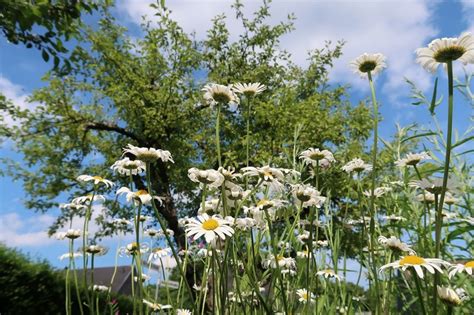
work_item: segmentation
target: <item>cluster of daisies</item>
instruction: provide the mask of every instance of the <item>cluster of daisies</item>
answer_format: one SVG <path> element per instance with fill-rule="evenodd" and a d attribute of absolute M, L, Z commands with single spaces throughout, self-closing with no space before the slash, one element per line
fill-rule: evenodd
<path fill-rule="evenodd" d="M 298 261 L 313 262 L 321 249 L 331 250 L 331 242 L 314 237 L 313 232 L 321 228 L 327 237 L 330 216 L 302 218 L 303 209 L 320 209 L 328 206 L 328 200 L 318 189 L 318 174 L 336 166 L 337 162 L 332 152 L 326 149 L 309 148 L 300 153 L 299 158 L 309 172 L 309 180 L 316 179 L 316 186 L 309 185 L 298 171 L 269 165 L 244 167 L 238 171 L 233 168 L 204 169 L 192 168 L 188 170 L 188 178 L 198 185 L 203 198 L 195 217 L 186 217 L 179 220 L 189 242 L 187 247 L 181 249 L 175 259 L 218 259 L 220 263 L 225 263 L 224 251 L 230 240 L 246 238 L 265 240 L 265 247 L 256 249 L 262 260 L 262 268 L 276 271 L 286 280 L 299 274 Z M 378 236 L 378 244 L 380 248 L 402 255 L 400 259 L 379 267 L 380 273 L 388 269 L 399 269 L 403 272 L 412 271 L 415 277 L 424 278 L 424 269 L 431 274 L 447 272 L 449 280 L 461 274 L 473 275 L 474 261 L 468 260 L 454 264 L 438 258 L 425 258 L 418 256 L 413 247 L 394 236 Z M 417 50 L 417 61 L 425 68 L 433 72 L 442 64 L 458 60 L 464 63 L 474 63 L 474 37 L 466 32 L 458 38 L 446 38 L 434 40 L 428 47 Z M 141 229 L 138 233 L 156 240 L 149 243 L 133 242 L 121 248 L 120 253 L 125 256 L 141 257 L 148 253 L 148 264 L 175 254 L 171 244 L 166 247 L 154 247 L 154 244 L 165 243 L 174 232 L 168 229 L 156 230 L 149 224 L 149 218 L 138 213 L 132 221 L 121 218 L 112 222 L 125 229 Z M 110 168 L 119 174 L 131 178 L 149 171 L 150 165 L 158 160 L 163 163 L 174 162 L 170 152 L 162 149 L 136 147 L 130 144 L 124 150 L 124 157 L 113 164 Z M 392 182 L 361 193 L 362 197 L 373 200 L 387 195 L 400 187 L 411 188 L 418 193 L 413 201 L 429 205 L 435 203 L 447 184 L 440 178 L 421 178 L 406 185 L 402 182 Z M 259 83 L 224 85 L 210 83 L 203 88 L 205 102 L 210 107 L 240 103 L 239 95 L 250 98 L 265 91 L 266 87 Z M 98 194 L 99 188 L 111 189 L 115 183 L 99 176 L 79 175 L 76 181 L 94 186 L 93 194 L 74 198 L 70 203 L 60 206 L 72 215 L 77 214 L 85 215 L 85 220 L 91 220 L 91 207 L 94 202 L 104 202 L 105 196 Z M 89 225 L 85 224 L 83 230 L 72 227 L 57 234 L 58 239 L 68 239 L 72 242 L 80 237 L 84 238 L 82 251 L 70 252 L 60 257 L 73 259 L 82 255 L 103 255 L 108 251 L 99 245 L 87 243 Z M 143 206 L 153 207 L 164 202 L 163 198 L 154 195 L 150 187 L 133 190 L 128 187 L 121 187 L 116 192 L 117 196 L 124 195 L 127 202 L 139 209 Z M 354 71 L 363 77 L 371 79 L 386 67 L 385 57 L 381 54 L 363 54 L 351 63 Z M 401 214 L 392 213 L 375 218 L 363 216 L 351 218 L 344 217 L 343 225 L 351 229 L 358 226 L 364 227 L 371 221 L 380 224 L 407 221 Z M 358 157 L 339 167 L 353 179 L 359 180 L 374 170 L 374 166 Z M 445 286 L 438 286 L 438 296 L 449 305 L 458 305 L 468 298 L 462 288 L 453 289 Z M 394 162 L 397 167 L 404 168 L 413 167 L 418 175 L 418 164 L 433 158 L 428 152 L 410 153 Z M 333 269 L 327 268 L 324 263 L 317 268 L 314 263 L 312 271 L 316 276 L 341 282 L 344 278 Z M 319 299 L 309 286 L 292 291 L 299 302 L 309 305 Z M 448 182 L 444 203 L 450 207 L 458 202 L 459 185 L 451 178 Z M 254 293 L 244 292 L 228 292 L 228 298 L 231 302 L 242 303 L 244 298 L 259 304 Z M 269 245 L 271 237 L 269 233 L 274 223 L 284 221 L 287 225 L 277 243 Z M 155 311 L 171 309 L 171 305 L 162 305 L 144 298 L 143 303 Z M 206 296 L 208 283 L 204 282 L 193 285 L 195 290 Z M 447 210 L 443 214 L 445 221 L 457 217 Z M 240 257 L 236 267 L 246 269 L 244 257 Z M 268 289 L 258 283 L 257 288 L 258 294 L 264 294 Z M 178 309 L 176 314 L 192 314 L 188 309 Z M 92 290 L 105 291 L 109 288 L 92 286 Z M 144 274 L 135 281 L 146 281 L 149 277 Z M 472 224 L 473 218 L 457 218 Z M 429 212 L 425 214 L 431 219 L 434 213 Z M 346 310 L 346 306 L 341 306 L 341 311 Z"/>

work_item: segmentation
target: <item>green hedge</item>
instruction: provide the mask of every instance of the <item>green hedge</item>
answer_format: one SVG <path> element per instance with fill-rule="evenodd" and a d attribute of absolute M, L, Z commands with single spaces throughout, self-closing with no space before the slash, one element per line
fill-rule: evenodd
<path fill-rule="evenodd" d="M 14 249 L 8 248 L 4 245 L 0 244 L 0 314 L 65 314 L 65 277 L 64 273 L 54 269 L 45 261 L 33 261 L 28 257 Z M 116 300 L 120 314 L 132 313 L 132 301 L 127 297 L 119 295 L 113 295 L 112 300 Z M 72 290 L 73 308 L 73 314 L 79 314 L 78 304 L 76 301 L 76 292 L 73 285 Z M 100 304 L 105 308 L 105 298 L 106 294 L 102 294 Z"/>

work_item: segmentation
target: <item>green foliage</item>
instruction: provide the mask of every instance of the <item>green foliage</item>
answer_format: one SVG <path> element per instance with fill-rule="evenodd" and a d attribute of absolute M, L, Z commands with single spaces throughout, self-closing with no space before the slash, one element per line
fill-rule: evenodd
<path fill-rule="evenodd" d="M 99 2 L 95 1 L 74 1 L 62 0 L 54 1 L 42 0 L 38 1 L 24 0 L 0 0 L 0 6 L 2 10 L 0 14 L 0 29 L 3 34 L 11 43 L 16 44 L 22 43 L 28 48 L 34 47 L 40 51 L 44 61 L 48 62 L 52 56 L 54 63 L 54 68 L 58 69 L 61 55 L 67 53 L 68 49 L 64 45 L 63 40 L 67 41 L 72 37 L 78 37 L 80 30 L 80 20 L 83 13 L 91 13 L 99 9 Z M 70 66 L 69 61 L 65 58 L 63 70 L 67 70 Z M 103 4 L 107 5 L 108 1 L 103 1 Z"/>
<path fill-rule="evenodd" d="M 57 205 L 57 197 L 65 192 L 74 196 L 86 193 L 74 178 L 80 174 L 101 175 L 124 185 L 127 180 L 110 174 L 109 167 L 121 154 L 121 150 L 127 143 L 170 150 L 176 163 L 171 166 L 160 164 L 152 168 L 153 188 L 156 194 L 166 198 L 160 211 L 179 240 L 182 233 L 177 224 L 178 212 L 182 215 L 196 211 L 198 202 L 194 187 L 185 174 L 190 167 L 217 168 L 214 132 L 215 112 L 203 105 L 201 88 L 208 82 L 224 84 L 240 82 L 262 82 L 268 89 L 253 101 L 250 113 L 251 129 L 251 165 L 271 164 L 281 167 L 293 167 L 300 151 L 312 146 L 331 149 L 342 164 L 364 152 L 364 144 L 370 133 L 370 113 L 363 102 L 354 107 L 348 102 L 345 88 L 341 86 L 330 87 L 327 82 L 332 62 L 341 55 L 343 43 L 332 44 L 328 42 L 324 48 L 309 52 L 307 67 L 294 65 L 290 55 L 279 47 L 280 38 L 293 29 L 293 16 L 276 25 L 268 25 L 269 7 L 265 2 L 251 19 L 243 15 L 241 3 L 237 2 L 234 6 L 237 20 L 242 24 L 244 31 L 237 41 L 231 42 L 224 15 L 215 18 L 205 40 L 197 41 L 170 18 L 169 11 L 156 5 L 158 23 L 145 22 L 142 26 L 143 37 L 133 41 L 109 14 L 104 14 L 97 30 L 83 28 L 84 35 L 72 53 L 70 75 L 61 77 L 50 74 L 45 76 L 47 86 L 34 92 L 31 99 L 39 104 L 34 111 L 13 111 L 12 116 L 22 115 L 22 124 L 6 130 L 24 157 L 25 166 L 9 160 L 9 175 L 22 180 L 28 196 L 27 207 L 46 212 Z M 222 148 L 224 165 L 240 168 L 245 160 L 245 129 L 246 101 L 237 108 L 224 108 L 221 127 Z M 338 197 L 346 184 L 337 166 L 323 174 L 328 184 L 322 190 Z M 108 215 L 131 217 L 129 210 L 112 203 Z M 106 235 L 114 232 L 105 220 L 101 220 Z M 299 128 L 298 145 L 294 153 L 294 130 Z M 65 212 L 57 221 L 56 228 L 68 219 Z M 140 178 L 134 178 L 137 188 L 145 187 Z"/>
<path fill-rule="evenodd" d="M 65 286 L 65 280 L 64 273 L 53 269 L 46 261 L 42 261 L 32 262 L 29 258 L 17 251 L 0 244 L 0 282 L 3 288 L 0 292 L 0 313 L 5 314 L 64 314 Z M 114 295 L 111 300 L 116 300 L 119 310 L 124 313 L 131 311 L 132 307 L 129 297 Z M 100 305 L 105 308 L 106 295 L 100 295 Z M 77 302 L 73 304 L 73 314 L 79 314 L 79 310 Z M 75 301 L 75 287 L 72 283 L 73 300 Z M 82 292 L 83 300 L 85 299 L 84 291 Z"/>

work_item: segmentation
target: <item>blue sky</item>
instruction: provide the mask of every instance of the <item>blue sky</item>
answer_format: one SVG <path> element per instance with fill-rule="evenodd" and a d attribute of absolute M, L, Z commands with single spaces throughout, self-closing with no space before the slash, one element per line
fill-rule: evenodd
<path fill-rule="evenodd" d="M 380 126 L 382 137 L 389 138 L 394 132 L 396 122 L 405 125 L 415 122 L 429 127 L 431 123 L 427 108 L 410 105 L 408 85 L 404 83 L 403 77 L 409 78 L 430 96 L 434 77 L 415 63 L 414 49 L 424 46 L 436 37 L 454 37 L 467 30 L 474 32 L 474 1 L 304 1 L 300 0 L 286 1 L 275 0 L 273 6 L 272 23 L 276 23 L 292 11 L 296 14 L 295 31 L 283 38 L 282 47 L 291 52 L 296 63 L 304 66 L 307 49 L 321 48 L 325 40 L 336 41 L 340 39 L 347 41 L 342 58 L 336 62 L 330 78 L 332 84 L 350 84 L 351 100 L 355 103 L 369 96 L 368 83 L 352 73 L 348 66 L 349 61 L 365 52 L 380 52 L 387 56 L 388 69 L 376 80 L 378 98 L 382 105 L 381 110 L 384 119 Z M 36 257 L 48 259 L 54 266 L 63 267 L 67 264 L 56 259 L 67 250 L 65 242 L 47 238 L 45 231 L 54 219 L 55 211 L 45 214 L 36 214 L 24 208 L 22 201 L 25 196 L 20 183 L 15 183 L 9 178 L 0 178 L 0 240 Z M 23 107 L 35 107 L 26 101 L 28 94 L 35 89 L 44 85 L 41 76 L 53 66 L 45 63 L 37 50 L 9 44 L 4 38 L 0 38 L 0 91 Z M 203 38 L 213 16 L 223 12 L 230 16 L 229 1 L 192 1 L 167 1 L 175 17 L 188 32 L 195 30 L 198 39 Z M 146 0 L 119 0 L 114 13 L 130 31 L 131 36 L 140 37 L 138 25 L 143 14 L 153 14 Z M 463 102 L 456 101 L 455 125 L 461 133 L 467 128 L 473 110 Z M 14 152 L 14 148 L 7 140 L 0 149 L 0 155 L 21 160 L 21 156 Z M 249 13 L 258 6 L 259 1 L 243 1 Z M 100 261 L 99 265 L 112 265 L 114 256 L 110 253 Z M 236 39 L 240 28 L 230 19 L 231 36 Z M 445 94 L 447 84 L 443 74 L 440 70 L 440 93 Z M 445 126 L 445 107 L 438 108 L 441 126 Z M 114 252 L 115 242 L 106 241 Z M 462 72 L 459 66 L 455 71 L 459 76 Z M 121 264 L 126 264 L 129 260 L 121 260 Z"/>

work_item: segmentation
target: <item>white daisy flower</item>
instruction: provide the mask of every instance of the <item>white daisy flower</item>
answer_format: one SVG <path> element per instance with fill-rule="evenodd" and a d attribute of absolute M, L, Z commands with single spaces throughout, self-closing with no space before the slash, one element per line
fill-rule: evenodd
<path fill-rule="evenodd" d="M 408 153 L 405 157 L 394 162 L 395 165 L 399 167 L 414 166 L 424 160 L 430 160 L 432 159 L 430 155 L 426 152 L 424 151 L 425 152 L 415 153 Z"/>
<path fill-rule="evenodd" d="M 125 194 L 127 202 L 131 202 L 133 201 L 136 206 L 141 205 L 139 204 L 147 205 L 151 204 L 152 197 L 148 192 L 147 190 L 143 189 L 141 189 L 135 192 L 126 187 L 123 187 L 118 190 L 116 194 L 119 195 Z M 153 198 L 157 200 L 162 204 L 162 199 L 156 196 Z M 143 216 L 141 216 L 141 218 L 146 218 Z"/>
<path fill-rule="evenodd" d="M 82 235 L 82 231 L 79 229 L 68 229 L 67 231 L 63 232 L 59 232 L 55 235 L 58 240 L 62 240 L 66 238 L 70 239 L 74 239 L 78 238 Z"/>
<path fill-rule="evenodd" d="M 407 219 L 401 216 L 399 216 L 392 214 L 393 215 L 388 215 L 382 216 L 383 219 L 389 221 L 397 222 L 402 221 L 406 221 Z"/>
<path fill-rule="evenodd" d="M 149 248 L 147 244 L 143 243 L 140 244 L 140 248 L 136 242 L 133 242 L 128 244 L 124 247 L 121 247 L 119 250 L 120 256 L 131 256 L 136 255 L 140 250 L 140 254 L 146 254 L 144 253 L 148 252 Z"/>
<path fill-rule="evenodd" d="M 303 160 L 304 163 L 308 165 L 312 165 L 314 167 L 319 163 L 320 168 L 324 163 L 329 163 L 329 164 L 335 161 L 333 155 L 330 151 L 326 150 L 321 150 L 317 148 L 310 148 L 306 150 L 302 152 L 301 151 L 299 158 Z"/>
<path fill-rule="evenodd" d="M 388 192 L 392 191 L 392 189 L 393 188 L 384 186 L 382 187 L 378 187 L 374 189 L 374 195 L 377 199 Z M 363 194 L 368 197 L 370 198 L 371 196 L 371 191 L 364 191 Z"/>
<path fill-rule="evenodd" d="M 71 256 L 71 253 L 66 253 L 60 256 L 59 257 L 59 258 L 61 261 L 67 258 L 72 259 L 78 258 L 83 256 L 82 253 L 78 252 L 73 252 Z"/>
<path fill-rule="evenodd" d="M 296 293 L 298 297 L 298 301 L 299 301 L 305 304 L 307 303 L 311 303 L 315 302 L 315 300 L 316 296 L 312 293 L 308 293 L 307 289 L 298 289 L 296 292 Z"/>
<path fill-rule="evenodd" d="M 309 257 L 310 256 L 312 257 L 313 256 L 312 253 L 309 252 L 308 248 L 305 249 L 301 251 L 297 251 L 297 253 L 296 253 L 298 258 L 303 258 L 305 259 Z"/>
<path fill-rule="evenodd" d="M 261 167 L 246 167 L 242 168 L 243 176 L 253 176 L 258 177 L 262 180 L 264 185 L 268 185 L 273 189 L 277 191 L 281 191 L 284 187 L 282 183 L 285 178 L 283 172 L 277 168 L 273 168 L 268 165 Z"/>
<path fill-rule="evenodd" d="M 99 176 L 81 175 L 79 175 L 76 179 L 81 182 L 85 182 L 94 181 L 94 185 L 104 184 L 107 188 L 114 186 L 114 183 L 111 181 L 103 178 Z"/>
<path fill-rule="evenodd" d="M 261 93 L 265 90 L 266 90 L 266 86 L 257 82 L 255 83 L 236 83 L 232 88 L 235 93 L 243 94 L 247 97 L 257 95 Z"/>
<path fill-rule="evenodd" d="M 453 205 L 459 202 L 459 199 L 453 196 L 451 193 L 447 192 L 445 194 L 444 203 L 448 205 Z"/>
<path fill-rule="evenodd" d="M 235 219 L 234 226 L 237 229 L 245 231 L 246 230 L 250 229 L 256 225 L 256 221 L 255 219 L 246 217 L 247 218 L 239 218 Z"/>
<path fill-rule="evenodd" d="M 358 158 L 356 158 L 350 161 L 342 167 L 342 170 L 348 173 L 357 172 L 355 173 L 360 173 L 365 171 L 370 172 L 373 168 L 374 167 L 370 164 L 365 163 L 362 159 Z"/>
<path fill-rule="evenodd" d="M 94 255 L 100 256 L 105 255 L 108 251 L 109 250 L 105 247 L 100 245 L 96 245 L 94 244 L 86 247 L 85 252 L 89 254 Z"/>
<path fill-rule="evenodd" d="M 157 303 L 152 302 L 145 299 L 143 299 L 143 303 L 153 310 L 153 311 L 157 311 L 166 309 L 170 309 L 173 307 L 170 305 L 165 305 Z"/>
<path fill-rule="evenodd" d="M 415 196 L 417 197 L 415 197 L 419 202 L 434 203 L 435 201 L 435 195 L 429 192 L 426 191 L 422 193 Z"/>
<path fill-rule="evenodd" d="M 313 187 L 309 185 L 300 184 L 292 185 L 293 197 L 301 202 L 303 207 L 315 206 L 320 208 L 325 201 L 326 201 L 326 197 L 321 196 L 319 191 Z"/>
<path fill-rule="evenodd" d="M 107 286 L 103 285 L 93 285 L 92 288 L 93 291 L 100 292 L 107 292 L 111 289 Z"/>
<path fill-rule="evenodd" d="M 407 252 L 411 255 L 416 255 L 415 251 L 407 244 L 402 242 L 394 236 L 392 236 L 389 238 L 383 237 L 385 236 L 379 236 L 378 241 L 383 247 L 393 249 L 391 250 L 396 250 L 400 251 Z"/>
<path fill-rule="evenodd" d="M 265 268 L 269 268 L 269 267 L 273 268 L 277 268 L 277 263 L 279 267 L 280 268 L 284 268 L 290 270 L 295 270 L 296 268 L 296 262 L 294 258 L 289 257 L 285 257 L 281 255 L 277 255 L 276 257 L 272 254 L 270 254 L 268 258 L 264 261 L 263 262 L 263 267 Z"/>
<path fill-rule="evenodd" d="M 131 160 L 127 157 L 124 158 L 115 162 L 110 168 L 113 170 L 117 171 L 119 174 L 128 176 L 133 175 L 137 175 L 143 173 L 146 169 L 146 165 L 143 161 L 139 160 Z"/>
<path fill-rule="evenodd" d="M 123 150 L 123 154 L 129 153 L 135 156 L 137 160 L 145 162 L 154 162 L 158 160 L 162 160 L 160 161 L 165 162 L 171 161 L 170 162 L 174 163 L 170 152 L 166 150 L 156 149 L 154 148 L 138 147 L 128 144 L 126 148 Z"/>
<path fill-rule="evenodd" d="M 335 270 L 329 269 L 325 269 L 320 271 L 319 270 L 316 274 L 319 276 L 322 276 L 327 279 L 331 278 L 335 278 L 336 280 L 341 281 L 342 277 L 338 275 L 333 271 Z"/>
<path fill-rule="evenodd" d="M 364 53 L 351 62 L 350 65 L 354 73 L 359 74 L 360 77 L 364 78 L 368 77 L 369 70 L 373 77 L 383 70 L 386 66 L 385 62 L 386 58 L 383 54 L 379 53 L 372 54 Z"/>
<path fill-rule="evenodd" d="M 149 236 L 150 237 L 154 237 L 158 235 L 159 231 L 155 229 L 151 228 L 144 230 L 144 234 Z"/>
<path fill-rule="evenodd" d="M 177 309 L 176 311 L 176 315 L 192 315 L 192 312 L 190 310 L 186 309 Z"/>
<path fill-rule="evenodd" d="M 74 204 L 83 204 L 87 202 L 89 203 L 97 201 L 102 202 L 106 201 L 105 200 L 105 197 L 102 195 L 97 195 L 88 194 L 90 195 L 82 196 L 78 197 L 73 199 L 72 202 Z"/>
<path fill-rule="evenodd" d="M 426 47 L 420 48 L 416 50 L 417 57 L 416 61 L 424 68 L 428 71 L 434 73 L 440 64 L 460 60 L 465 65 L 469 63 L 474 63 L 474 38 L 469 32 L 464 32 L 457 38 L 443 38 L 434 40 Z"/>
<path fill-rule="evenodd" d="M 409 186 L 423 189 L 431 193 L 440 195 L 443 189 L 443 178 L 426 178 L 421 180 L 416 180 L 409 182 Z M 448 179 L 446 189 L 447 192 L 451 192 L 453 193 L 457 192 L 460 186 L 459 182 L 453 179 Z"/>
<path fill-rule="evenodd" d="M 396 269 L 401 268 L 403 272 L 410 267 L 414 268 L 419 278 L 424 278 L 422 267 L 423 267 L 429 272 L 433 274 L 435 273 L 435 268 L 438 272 L 443 273 L 443 271 L 440 266 L 444 265 L 448 265 L 450 264 L 440 259 L 434 258 L 424 258 L 414 255 L 404 256 L 403 258 L 392 263 L 387 264 L 383 266 L 379 269 L 380 272 L 390 267 Z"/>
<path fill-rule="evenodd" d="M 231 166 L 227 168 L 221 167 L 219 167 L 218 170 L 224 177 L 225 181 L 227 181 L 231 182 L 237 180 L 243 176 L 239 173 L 236 173 L 234 167 Z"/>
<path fill-rule="evenodd" d="M 249 190 L 245 190 L 241 187 L 237 185 L 233 184 L 229 182 L 226 182 L 226 188 L 225 192 L 227 199 L 231 200 L 232 201 L 237 201 L 246 199 L 250 194 L 252 192 Z"/>
<path fill-rule="evenodd" d="M 460 288 L 453 290 L 453 289 L 449 287 L 445 287 L 437 286 L 438 297 L 446 304 L 452 306 L 459 306 L 463 301 L 468 300 L 468 297 L 464 289 Z"/>
<path fill-rule="evenodd" d="M 188 172 L 188 176 L 191 181 L 198 183 L 204 184 L 211 187 L 216 188 L 220 187 L 223 184 L 224 180 L 224 176 L 218 171 L 212 169 L 206 170 L 202 170 L 192 167 L 194 168 L 189 169 Z"/>
<path fill-rule="evenodd" d="M 170 247 L 164 248 L 157 247 L 152 249 L 151 249 L 150 253 L 148 257 L 148 263 L 158 260 L 162 258 L 170 256 L 172 253 L 172 251 Z"/>
<path fill-rule="evenodd" d="M 192 237 L 195 239 L 197 239 L 204 235 L 206 242 L 211 243 L 217 238 L 215 237 L 225 240 L 226 236 L 232 237 L 234 231 L 229 225 L 227 221 L 217 216 L 213 216 L 211 217 L 206 214 L 204 214 L 197 217 L 196 219 L 192 218 L 188 224 L 186 224 L 186 233 L 188 237 Z"/>
<path fill-rule="evenodd" d="M 218 84 L 210 83 L 205 86 L 202 90 L 204 92 L 204 98 L 207 104 L 211 106 L 211 108 L 218 104 L 224 105 L 229 104 L 239 104 L 239 100 L 232 89 L 232 85 L 227 86 Z"/>
<path fill-rule="evenodd" d="M 214 198 L 212 199 L 206 200 L 204 203 L 204 209 L 202 203 L 200 203 L 198 211 L 198 214 L 201 215 L 205 213 L 209 215 L 216 214 L 220 213 L 222 209 L 222 204 L 220 200 L 221 199 Z"/>
<path fill-rule="evenodd" d="M 59 208 L 62 209 L 66 209 L 75 212 L 79 212 L 83 210 L 87 209 L 87 206 L 80 204 L 71 203 L 68 203 L 64 204 L 60 204 Z"/>
<path fill-rule="evenodd" d="M 142 273 L 141 276 L 141 281 L 143 282 L 147 281 L 151 279 L 151 276 L 150 276 L 146 274 Z M 138 282 L 140 280 L 138 276 L 135 276 L 134 279 L 135 282 Z"/>
<path fill-rule="evenodd" d="M 469 261 L 464 264 L 458 264 L 454 265 L 450 268 L 449 275 L 448 273 L 450 279 L 451 278 L 458 273 L 460 273 L 465 272 L 471 276 L 473 275 L 474 264 L 474 260 L 470 260 L 472 261 Z"/>

